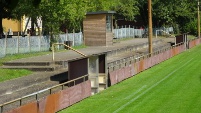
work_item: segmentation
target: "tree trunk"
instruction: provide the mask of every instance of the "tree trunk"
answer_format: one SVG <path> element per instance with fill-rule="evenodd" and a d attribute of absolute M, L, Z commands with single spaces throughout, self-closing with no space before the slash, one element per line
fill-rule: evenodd
<path fill-rule="evenodd" d="M 35 18 L 33 17 L 31 17 L 31 36 L 35 36 L 35 27 L 34 29 Z"/>
<path fill-rule="evenodd" d="M 3 19 L 1 15 L 0 16 L 0 38 L 4 37 L 3 36 L 3 28 L 2 19 Z"/>

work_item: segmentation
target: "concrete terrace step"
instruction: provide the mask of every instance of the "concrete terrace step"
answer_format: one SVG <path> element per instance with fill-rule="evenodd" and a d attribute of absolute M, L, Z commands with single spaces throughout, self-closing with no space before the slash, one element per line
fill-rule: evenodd
<path fill-rule="evenodd" d="M 17 62 L 9 61 L 11 62 L 7 62 L 3 63 L 3 65 L 10 66 L 48 66 L 53 64 L 53 62 Z"/>
<path fill-rule="evenodd" d="M 6 94 L 0 96 L 1 100 L 0 98 L 0 104 L 2 104 L 9 101 L 19 98 L 20 98 L 27 95 L 31 94 L 35 92 L 37 92 L 44 89 L 48 88 L 55 85 L 59 84 L 59 81 L 46 81 L 41 83 L 40 83 L 25 87 L 22 88 L 18 90 L 10 91 L 6 92 Z"/>
<path fill-rule="evenodd" d="M 25 69 L 33 71 L 53 71 L 58 70 L 64 67 L 61 65 L 51 65 L 49 66 L 2 66 L 2 68 L 7 69 Z"/>
<path fill-rule="evenodd" d="M 57 81 L 61 82 L 67 80 L 67 70 L 65 69 L 61 69 L 63 70 L 58 70 L 51 72 L 35 72 L 32 74 L 31 75 L 18 78 L 7 81 L 1 82 L 0 85 L 1 86 L 0 95 L 3 95 L 7 93 L 8 92 L 9 92 L 21 89 L 21 88 L 26 87 L 32 86 L 32 85 L 40 83 L 47 81 Z"/>
<path fill-rule="evenodd" d="M 117 48 L 112 49 L 107 52 L 108 53 L 107 56 L 114 56 L 118 54 L 124 54 L 126 52 L 136 51 L 144 48 L 148 48 L 149 44 L 148 46 L 148 42 L 144 42 L 146 43 L 142 43 L 135 45 L 130 45 L 126 46 L 126 45 L 122 47 L 117 49 Z M 164 41 L 160 39 L 161 40 L 157 40 L 153 41 L 153 46 L 163 43 L 164 43 Z"/>
<path fill-rule="evenodd" d="M 144 49 L 140 49 L 136 51 L 125 52 L 125 53 L 118 54 L 111 56 L 107 57 L 107 60 L 108 66 L 113 65 L 113 63 L 119 63 L 126 59 L 127 58 L 134 57 L 138 58 L 137 57 L 147 54 L 148 54 L 148 48 L 142 48 Z M 163 48 L 166 48 L 171 47 L 171 44 L 167 43 L 159 43 L 161 44 L 155 45 L 153 47 L 153 51 L 157 51 Z"/>

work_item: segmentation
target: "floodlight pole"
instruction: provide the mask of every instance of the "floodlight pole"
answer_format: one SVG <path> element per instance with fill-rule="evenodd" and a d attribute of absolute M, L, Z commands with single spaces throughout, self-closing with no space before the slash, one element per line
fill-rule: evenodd
<path fill-rule="evenodd" d="M 152 4 L 151 6 L 152 2 L 151 0 L 148 0 L 148 20 L 149 26 L 148 24 L 149 29 L 148 27 L 149 37 L 148 36 L 149 47 L 149 53 L 151 56 L 152 52 L 152 32 L 153 34 L 152 25 Z"/>
<path fill-rule="evenodd" d="M 197 16 L 198 22 L 198 38 L 200 38 L 200 17 L 199 4 L 199 0 L 198 1 L 198 15 L 197 13 L 198 18 Z"/>

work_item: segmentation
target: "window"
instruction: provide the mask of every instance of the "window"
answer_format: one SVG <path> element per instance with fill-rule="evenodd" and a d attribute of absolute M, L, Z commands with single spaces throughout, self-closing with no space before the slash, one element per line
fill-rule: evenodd
<path fill-rule="evenodd" d="M 106 30 L 107 32 L 111 32 L 112 30 L 112 15 L 106 15 Z"/>

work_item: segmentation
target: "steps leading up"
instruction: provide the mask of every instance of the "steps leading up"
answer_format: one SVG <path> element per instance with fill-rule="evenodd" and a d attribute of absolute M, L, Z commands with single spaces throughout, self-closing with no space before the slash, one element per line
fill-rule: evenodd
<path fill-rule="evenodd" d="M 23 62 L 9 61 L 11 62 L 6 62 L 2 64 L 4 65 L 0 68 L 9 69 L 25 69 L 33 71 L 53 71 L 58 70 L 63 68 L 67 68 L 67 66 L 65 67 L 62 62 Z"/>

